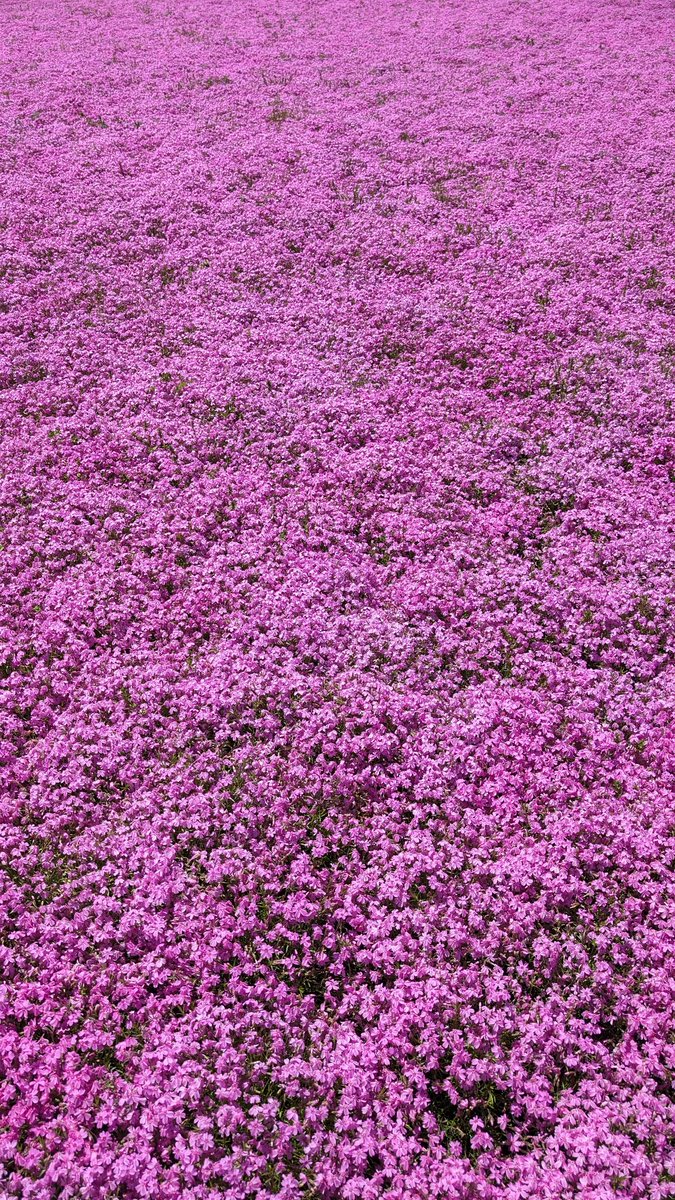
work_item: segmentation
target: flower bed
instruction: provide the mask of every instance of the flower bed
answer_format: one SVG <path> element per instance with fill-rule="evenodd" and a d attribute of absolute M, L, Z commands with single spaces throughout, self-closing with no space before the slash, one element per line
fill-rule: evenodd
<path fill-rule="evenodd" d="M 5 7 L 0 210 L 0 763 L 2 767 L 0 941 L 0 1195 L 28 1200 L 256 1200 L 536 1200 L 674 1196 L 675 514 L 673 216 L 673 8 L 663 3 L 501 0 L 246 1 L 29 0 Z"/>

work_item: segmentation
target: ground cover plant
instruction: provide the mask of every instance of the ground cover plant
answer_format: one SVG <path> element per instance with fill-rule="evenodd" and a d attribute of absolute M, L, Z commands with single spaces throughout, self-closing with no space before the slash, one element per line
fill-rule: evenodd
<path fill-rule="evenodd" d="M 0 214 L 0 868 L 0 1196 L 30 1200 L 256 1200 L 497 1200 L 675 1196 L 675 752 L 675 483 L 672 222 L 674 8 L 657 0 L 367 0 L 4 0 Z"/>

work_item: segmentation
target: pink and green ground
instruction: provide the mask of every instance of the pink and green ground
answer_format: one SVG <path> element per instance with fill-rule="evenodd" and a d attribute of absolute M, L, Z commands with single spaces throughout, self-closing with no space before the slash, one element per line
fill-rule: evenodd
<path fill-rule="evenodd" d="M 672 275 L 675 9 L 661 0 L 148 0 L 4 0 L 1 6 L 0 309 L 0 1195 L 3 1200 L 381 1200 L 661 1200 L 675 1195 L 675 298 Z"/>

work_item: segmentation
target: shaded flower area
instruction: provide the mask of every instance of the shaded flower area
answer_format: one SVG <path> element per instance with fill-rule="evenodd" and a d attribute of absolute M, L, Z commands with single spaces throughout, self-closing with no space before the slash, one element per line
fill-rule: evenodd
<path fill-rule="evenodd" d="M 675 1195 L 675 437 L 675 296 L 672 268 L 675 9 L 659 0 L 24 0 L 2 6 L 0 246 L 0 1195 L 8 1200 L 380 1200 L 658 1200 Z"/>

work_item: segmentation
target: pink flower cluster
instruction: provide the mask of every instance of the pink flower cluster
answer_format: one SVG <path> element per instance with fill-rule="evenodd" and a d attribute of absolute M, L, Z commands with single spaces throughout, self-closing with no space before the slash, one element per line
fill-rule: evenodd
<path fill-rule="evenodd" d="M 4 4 L 0 213 L 0 867 L 0 1196 L 25 1200 L 378 1200 L 661 1200 L 675 1195 L 675 298 L 672 276 L 675 9 L 665 0 L 27 0 Z"/>

